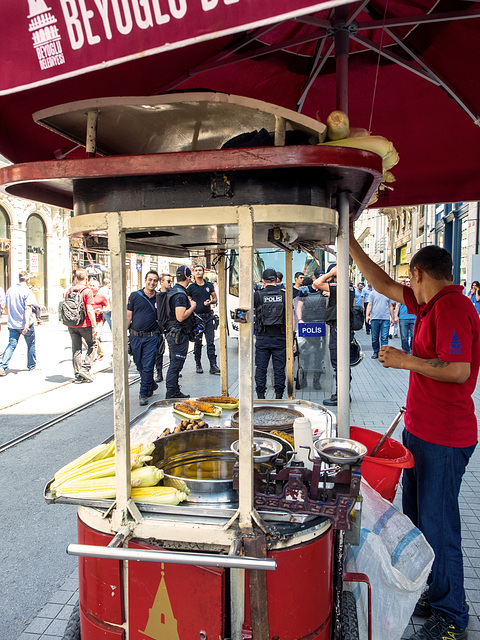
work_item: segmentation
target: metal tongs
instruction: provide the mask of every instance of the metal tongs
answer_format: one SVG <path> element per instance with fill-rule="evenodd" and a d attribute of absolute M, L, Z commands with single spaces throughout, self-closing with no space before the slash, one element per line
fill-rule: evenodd
<path fill-rule="evenodd" d="M 406 410 L 406 407 L 402 407 L 399 412 L 396 416 L 384 435 L 380 439 L 370 455 L 371 458 L 376 454 L 387 438 L 389 438 L 393 433 L 401 419 Z"/>

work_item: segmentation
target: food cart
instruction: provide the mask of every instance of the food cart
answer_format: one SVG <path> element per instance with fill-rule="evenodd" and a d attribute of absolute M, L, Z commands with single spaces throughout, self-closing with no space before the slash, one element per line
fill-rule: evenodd
<path fill-rule="evenodd" d="M 10 192 L 25 193 L 40 186 L 47 202 L 59 194 L 71 193 L 74 207 L 70 233 L 109 243 L 112 278 L 115 449 L 116 453 L 116 500 L 72 500 L 78 507 L 78 544 L 69 545 L 68 552 L 80 556 L 80 615 L 82 640 L 220 638 L 224 639 L 345 640 L 357 637 L 354 600 L 343 593 L 343 580 L 369 581 L 364 575 L 343 575 L 344 532 L 351 532 L 359 489 L 361 452 L 349 439 L 348 364 L 348 326 L 339 326 L 339 405 L 337 433 L 320 405 L 293 400 L 293 364 L 289 359 L 288 403 L 271 403 L 304 415 L 321 431 L 315 457 L 310 453 L 310 468 L 294 460 L 284 441 L 279 457 L 262 466 L 251 452 L 256 432 L 253 393 L 252 255 L 255 247 L 282 244 L 291 251 L 304 246 L 332 244 L 338 236 L 339 316 L 348 317 L 348 218 L 367 203 L 383 177 L 380 157 L 370 152 L 316 145 L 323 130 L 322 123 L 267 103 L 224 94 L 198 93 L 153 97 L 100 99 L 63 105 L 34 114 L 38 122 L 86 146 L 91 158 L 33 163 L 3 169 L 3 180 Z M 156 441 L 157 464 L 169 457 L 167 444 L 178 440 L 175 451 L 221 452 L 237 441 L 237 452 L 214 480 L 228 480 L 228 500 L 219 499 L 210 475 L 195 500 L 170 507 L 132 502 L 130 482 L 130 445 L 145 426 L 129 423 L 125 263 L 126 247 L 141 247 L 166 255 L 188 255 L 193 247 L 207 247 L 221 256 L 230 247 L 238 247 L 240 268 L 239 289 L 239 407 L 234 430 L 228 412 L 207 430 L 168 435 Z M 254 127 L 274 132 L 273 147 L 221 149 L 222 143 Z M 159 436 L 173 403 L 157 401 L 147 412 Z M 310 144 L 289 146 L 284 144 L 289 130 L 306 133 Z M 224 334 L 221 351 L 222 395 L 229 395 Z M 287 308 L 291 306 L 291 269 L 287 267 Z M 221 295 L 220 319 L 225 328 L 225 308 Z M 219 268 L 220 291 L 224 276 Z M 291 311 L 286 326 L 292 329 Z"/>

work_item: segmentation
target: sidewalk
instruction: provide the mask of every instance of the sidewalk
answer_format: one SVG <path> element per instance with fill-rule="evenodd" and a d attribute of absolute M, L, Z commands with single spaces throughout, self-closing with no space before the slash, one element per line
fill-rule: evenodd
<path fill-rule="evenodd" d="M 372 351 L 370 338 L 362 331 L 355 334 L 365 354 L 364 360 L 352 372 L 352 383 L 351 424 L 384 433 L 405 402 L 408 383 L 408 372 L 384 369 L 378 361 L 371 359 Z M 461 498 L 462 529 L 464 554 L 466 598 L 470 606 L 469 640 L 480 640 L 480 448 L 477 448 L 471 460 L 464 479 Z M 51 594 L 45 594 L 45 606 L 28 625 L 17 640 L 30 640 L 61 639 L 71 610 L 78 597 L 77 584 L 77 572 L 74 571 L 60 588 Z M 193 356 L 188 355 L 182 380 L 183 390 L 192 395 L 217 395 L 219 391 L 219 376 L 195 374 Z M 229 339 L 229 366 L 230 394 L 235 396 L 238 392 L 237 344 L 235 339 Z M 331 393 L 331 381 L 323 381 L 326 390 L 315 391 L 311 386 L 295 392 L 295 396 L 321 404 Z M 111 384 L 111 371 L 106 371 L 100 375 L 95 375 L 95 385 L 82 385 L 82 388 L 92 392 L 98 381 L 102 377 Z M 407 638 L 424 623 L 422 619 L 413 619 L 402 638 Z M 136 400 L 139 385 L 134 383 L 131 395 L 132 414 L 140 412 Z M 477 418 L 480 424 L 480 385 L 478 385 L 473 397 L 477 408 Z M 164 399 L 164 382 L 153 399 Z M 14 376 L 9 375 L 0 382 L 13 386 Z M 50 331 L 60 341 L 60 324 L 58 330 L 52 325 Z M 26 380 L 30 373 L 22 372 L 17 374 L 19 379 Z M 47 373 L 57 365 L 42 365 Z M 400 439 L 402 423 L 395 433 L 395 438 Z M 399 347 L 399 339 L 392 339 L 391 344 Z M 268 390 L 267 399 L 273 398 L 273 390 Z M 24 396 L 31 392 L 32 387 L 23 390 Z M 64 357 L 69 359 L 71 354 L 65 350 Z M 395 505 L 400 506 L 398 491 Z M 2 406 L 6 400 L 2 392 Z M 57 352 L 62 353 L 59 343 Z"/>

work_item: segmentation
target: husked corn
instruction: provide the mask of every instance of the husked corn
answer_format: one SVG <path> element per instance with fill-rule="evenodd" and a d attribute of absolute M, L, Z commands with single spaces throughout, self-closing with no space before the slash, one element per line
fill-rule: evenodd
<path fill-rule="evenodd" d="M 163 478 L 164 472 L 160 469 L 154 466 L 146 466 L 132 470 L 131 474 L 132 482 L 132 486 L 147 487 L 152 487 L 158 484 L 159 481 Z M 137 483 L 134 485 L 134 481 Z"/>
<path fill-rule="evenodd" d="M 89 480 L 74 480 L 60 484 L 56 490 L 57 496 L 67 496 L 79 498 L 99 499 L 106 498 L 114 498 L 116 494 L 116 477 L 108 477 Z M 140 480 L 132 480 L 132 487 L 138 486 Z"/>
<path fill-rule="evenodd" d="M 186 494 L 172 487 L 158 486 L 153 487 L 133 488 L 131 495 L 134 501 L 162 504 L 177 505 L 186 498 Z"/>
<path fill-rule="evenodd" d="M 172 487 L 186 494 L 186 495 L 190 494 L 190 490 L 185 481 L 179 478 L 173 477 L 164 477 L 164 487 Z"/>
<path fill-rule="evenodd" d="M 65 475 L 71 472 L 72 470 L 85 465 L 89 463 L 105 459 L 113 455 L 114 444 L 112 441 L 111 443 L 98 445 L 85 453 L 70 463 L 61 468 L 55 475 L 55 479 L 58 476 Z"/>

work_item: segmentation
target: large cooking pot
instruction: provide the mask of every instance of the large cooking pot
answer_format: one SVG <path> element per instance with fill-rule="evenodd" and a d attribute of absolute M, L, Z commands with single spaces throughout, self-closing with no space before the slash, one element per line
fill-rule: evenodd
<path fill-rule="evenodd" d="M 152 464 L 163 469 L 166 477 L 182 478 L 191 491 L 186 501 L 197 503 L 201 502 L 218 503 L 234 502 L 238 500 L 238 494 L 233 488 L 233 468 L 238 457 L 231 449 L 231 445 L 240 438 L 238 429 L 230 428 L 210 428 L 187 431 L 163 437 L 156 441 Z M 275 440 L 282 445 L 278 456 L 286 461 L 287 452 L 293 451 L 292 446 L 286 441 L 269 433 L 269 439 Z M 261 471 L 265 470 L 268 463 L 263 462 L 256 465 Z M 254 430 L 254 437 L 263 438 L 265 434 Z"/>

